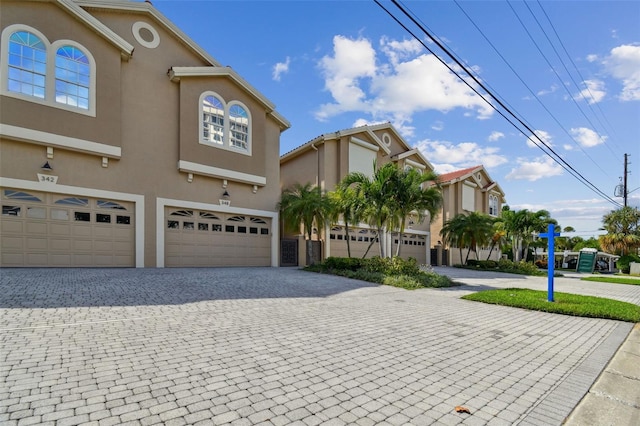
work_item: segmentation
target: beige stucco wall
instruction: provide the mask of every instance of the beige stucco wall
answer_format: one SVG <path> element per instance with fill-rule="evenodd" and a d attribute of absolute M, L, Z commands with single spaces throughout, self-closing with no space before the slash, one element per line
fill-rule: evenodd
<path fill-rule="evenodd" d="M 252 185 L 229 180 L 227 190 L 230 194 L 232 206 L 258 210 L 275 211 L 280 192 L 279 146 L 280 126 L 253 97 L 226 78 L 212 77 L 172 82 L 166 72 L 173 66 L 204 66 L 203 60 L 160 24 L 147 15 L 96 10 L 91 11 L 99 20 L 135 47 L 133 58 L 127 61 L 121 59 L 120 51 L 100 36 L 53 4 L 42 2 L 27 3 L 2 1 L 1 28 L 14 23 L 30 25 L 46 35 L 49 40 L 68 39 L 82 44 L 96 60 L 96 118 L 5 96 L 0 97 L 1 123 L 121 147 L 121 159 L 110 159 L 106 168 L 102 166 L 102 156 L 58 148 L 54 149 L 54 158 L 49 160 L 59 178 L 58 184 L 143 195 L 145 199 L 145 266 L 156 266 L 156 197 L 213 204 L 218 204 L 223 191 L 221 179 L 197 175 L 188 183 L 186 174 L 178 171 L 178 161 L 183 160 L 265 177 L 267 182 L 254 193 Z M 252 156 L 238 154 L 199 144 L 198 122 L 200 118 L 199 95 L 205 90 L 212 90 L 224 96 L 226 101 L 239 100 L 251 110 Z M 47 160 L 45 146 L 3 139 L 0 143 L 0 169 L 2 176 L 16 179 L 35 180 L 42 164 Z M 141 46 L 132 35 L 132 24 L 137 21 L 147 22 L 159 32 L 160 44 L 154 49 Z"/>

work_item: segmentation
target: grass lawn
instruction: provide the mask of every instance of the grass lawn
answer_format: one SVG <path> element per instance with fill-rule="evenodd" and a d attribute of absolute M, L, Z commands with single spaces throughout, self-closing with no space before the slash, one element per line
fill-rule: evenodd
<path fill-rule="evenodd" d="M 629 322 L 640 322 L 640 306 L 629 303 L 603 298 L 555 292 L 554 296 L 555 302 L 547 302 L 547 292 L 525 289 L 512 288 L 508 289 L 491 290 L 474 293 L 461 298 L 486 303 L 568 315 L 596 318 L 612 319 Z"/>
<path fill-rule="evenodd" d="M 580 279 L 584 281 L 602 282 L 618 284 L 623 284 L 640 285 L 640 277 L 636 278 L 617 277 L 605 276 L 593 276 L 589 277 L 585 277 Z"/>

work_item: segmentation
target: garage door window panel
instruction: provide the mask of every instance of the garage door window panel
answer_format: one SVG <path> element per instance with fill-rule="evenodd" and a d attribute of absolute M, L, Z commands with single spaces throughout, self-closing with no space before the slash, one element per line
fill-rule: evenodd
<path fill-rule="evenodd" d="M 85 207 L 89 207 L 89 200 L 86 198 L 71 197 L 67 197 L 56 201 L 55 203 L 60 205 L 81 206 Z"/>
<path fill-rule="evenodd" d="M 123 210 L 127 210 L 125 207 L 120 204 L 113 201 L 101 200 L 97 200 L 97 207 L 99 208 L 108 209 Z"/>
<path fill-rule="evenodd" d="M 69 219 L 69 211 L 67 210 L 55 209 L 51 209 L 50 213 L 51 219 L 68 221 Z"/>
<path fill-rule="evenodd" d="M 21 216 L 21 206 L 3 205 L 2 208 L 2 215 L 5 216 L 12 216 L 17 217 Z"/>
<path fill-rule="evenodd" d="M 97 213 L 96 216 L 96 222 L 99 223 L 111 223 L 111 215 L 109 214 L 105 214 Z"/>
<path fill-rule="evenodd" d="M 42 200 L 33 194 L 20 191 L 10 190 L 4 190 L 4 197 L 8 199 L 20 200 L 24 201 L 37 202 L 42 202 Z"/>
<path fill-rule="evenodd" d="M 130 217 L 131 216 L 117 215 L 116 218 L 116 224 L 126 225 L 130 225 L 131 222 Z"/>
<path fill-rule="evenodd" d="M 74 212 L 74 220 L 78 222 L 90 222 L 91 220 L 91 216 L 89 212 Z"/>
<path fill-rule="evenodd" d="M 46 209 L 42 207 L 27 207 L 27 216 L 28 218 L 41 219 L 46 219 Z"/>
<path fill-rule="evenodd" d="M 207 223 L 198 223 L 198 230 L 201 231 L 208 231 L 209 229 L 209 224 Z"/>
<path fill-rule="evenodd" d="M 170 229 L 179 229 L 179 222 L 174 220 L 170 220 L 168 221 L 167 222 L 167 228 Z"/>

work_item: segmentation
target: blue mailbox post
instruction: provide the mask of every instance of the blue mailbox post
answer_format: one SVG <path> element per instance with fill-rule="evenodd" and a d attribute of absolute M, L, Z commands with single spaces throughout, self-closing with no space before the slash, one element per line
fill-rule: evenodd
<path fill-rule="evenodd" d="M 547 233 L 539 234 L 539 237 L 546 238 L 548 239 L 548 302 L 554 302 L 554 269 L 555 257 L 554 253 L 555 247 L 555 243 L 554 239 L 556 236 L 560 236 L 560 233 L 554 233 L 555 225 L 550 223 L 548 225 L 548 229 Z"/>

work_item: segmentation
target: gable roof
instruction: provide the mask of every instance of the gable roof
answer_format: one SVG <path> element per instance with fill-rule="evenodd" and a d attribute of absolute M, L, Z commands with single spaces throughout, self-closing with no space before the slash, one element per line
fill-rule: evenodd
<path fill-rule="evenodd" d="M 457 181 L 462 180 L 467 177 L 472 175 L 474 173 L 483 169 L 483 165 L 477 165 L 472 167 L 471 167 L 439 175 L 439 179 L 440 183 L 454 183 Z"/>
<path fill-rule="evenodd" d="M 75 4 L 77 9 L 85 10 L 98 9 L 120 11 L 126 11 L 146 14 L 150 16 L 163 26 L 187 47 L 204 61 L 213 66 L 221 66 L 212 56 L 199 46 L 190 38 L 162 14 L 156 10 L 150 2 L 146 1 L 142 2 L 138 1 L 122 0 L 55 0 L 56 2 L 66 4 Z M 84 11 L 89 17 L 98 22 L 89 12 Z M 133 45 L 131 48 L 133 52 Z"/>
<path fill-rule="evenodd" d="M 169 71 L 168 76 L 173 81 L 178 81 L 183 77 L 190 77 L 217 76 L 228 77 L 235 83 L 260 102 L 262 106 L 266 109 L 267 113 L 273 116 L 275 120 L 279 123 L 282 130 L 285 130 L 291 127 L 291 124 L 281 115 L 275 111 L 275 105 L 270 101 L 256 89 L 252 86 L 230 67 L 208 66 L 210 67 L 172 67 Z"/>
<path fill-rule="evenodd" d="M 390 150 L 380 139 L 374 132 L 382 130 L 387 130 L 393 134 L 405 150 L 405 151 L 392 157 L 393 161 L 416 155 L 426 166 L 432 170 L 434 169 L 430 162 L 424 157 L 420 151 L 409 146 L 407 143 L 397 131 L 391 123 L 387 122 L 385 123 L 370 125 L 364 125 L 336 131 L 331 133 L 325 133 L 305 143 L 282 155 L 280 158 L 281 163 L 289 160 L 310 149 L 314 149 L 316 145 L 325 141 L 337 139 L 341 137 L 355 135 L 361 133 L 366 133 L 385 153 L 389 154 Z"/>
<path fill-rule="evenodd" d="M 499 183 L 493 181 L 483 165 L 477 165 L 471 167 L 447 173 L 439 175 L 439 183 L 442 185 L 449 185 L 466 179 L 481 171 L 487 176 L 487 183 L 481 188 L 484 192 L 491 190 L 500 193 L 504 201 L 505 193 L 498 184 Z"/>

